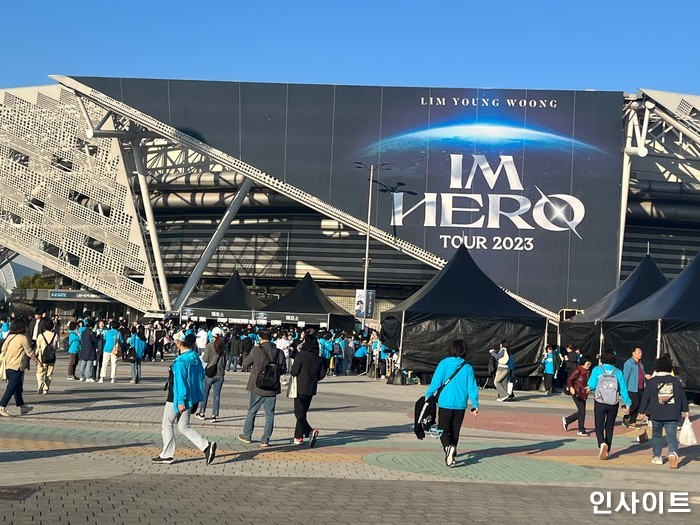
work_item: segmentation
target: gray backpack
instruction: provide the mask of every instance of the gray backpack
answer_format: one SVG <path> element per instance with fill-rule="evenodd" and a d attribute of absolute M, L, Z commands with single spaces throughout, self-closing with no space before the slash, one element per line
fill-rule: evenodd
<path fill-rule="evenodd" d="M 614 369 L 613 372 L 609 373 L 601 366 L 602 374 L 599 378 L 595 391 L 594 399 L 597 403 L 608 405 L 617 405 L 619 401 L 619 387 L 618 380 L 616 375 L 617 369 Z"/>

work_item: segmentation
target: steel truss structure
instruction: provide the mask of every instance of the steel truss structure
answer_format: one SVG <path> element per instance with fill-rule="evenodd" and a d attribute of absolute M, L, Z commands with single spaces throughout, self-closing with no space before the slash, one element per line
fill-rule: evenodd
<path fill-rule="evenodd" d="M 20 252 L 53 270 L 140 311 L 167 311 L 184 305 L 222 243 L 229 226 L 263 219 L 241 219 L 239 209 L 249 207 L 314 210 L 333 237 L 366 232 L 368 223 L 161 122 L 68 77 L 55 77 L 59 85 L 0 91 L 0 232 L 7 257 Z M 668 202 L 684 201 L 700 200 L 700 131 L 697 98 L 644 90 L 637 96 L 627 98 L 625 108 L 626 144 L 623 174 L 620 268 L 633 265 L 640 243 L 629 231 L 646 230 L 675 219 L 679 228 L 682 213 L 668 214 Z M 445 260 L 373 226 L 369 237 L 396 252 L 405 254 L 428 267 L 440 269 Z M 197 247 L 193 259 L 183 263 L 167 237 L 204 226 L 208 243 Z M 175 298 L 169 297 L 174 288 L 168 280 L 176 267 L 188 277 Z M 554 321 L 557 315 L 521 298 L 517 298 Z M 211 208 L 224 211 L 214 218 L 190 213 Z M 700 229 L 700 213 L 695 221 L 685 218 L 682 226 Z M 684 265 L 670 263 L 672 276 Z M 679 188 L 678 194 L 667 199 L 670 187 Z"/>
<path fill-rule="evenodd" d="M 622 183 L 622 205 L 620 255 L 620 269 L 623 277 L 630 273 L 646 253 L 650 251 L 668 278 L 677 275 L 700 250 L 700 136 L 700 97 L 696 96 L 643 89 L 636 95 L 627 97 L 624 110 L 625 124 L 625 144 Z"/>

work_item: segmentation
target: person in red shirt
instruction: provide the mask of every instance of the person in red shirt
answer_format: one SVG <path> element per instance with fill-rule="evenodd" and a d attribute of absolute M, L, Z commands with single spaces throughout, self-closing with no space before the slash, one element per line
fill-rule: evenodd
<path fill-rule="evenodd" d="M 585 427 L 586 401 L 588 397 L 588 392 L 586 388 L 590 375 L 590 371 L 592 364 L 591 359 L 587 357 L 583 357 L 575 369 L 568 375 L 566 386 L 566 391 L 571 395 L 576 407 L 577 411 L 570 415 L 562 418 L 563 429 L 568 432 L 568 426 L 574 422 L 578 421 L 578 435 L 584 437 L 589 437 Z"/>

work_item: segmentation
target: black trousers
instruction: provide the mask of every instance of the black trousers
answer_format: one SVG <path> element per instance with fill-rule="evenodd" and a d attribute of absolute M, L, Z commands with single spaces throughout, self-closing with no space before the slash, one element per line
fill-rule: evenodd
<path fill-rule="evenodd" d="M 546 392 L 550 393 L 553 391 L 554 375 L 555 374 L 544 374 L 544 387 Z"/>
<path fill-rule="evenodd" d="M 595 431 L 599 448 L 602 443 L 606 443 L 610 450 L 612 442 L 614 426 L 618 410 L 619 404 L 611 405 L 602 404 L 594 401 L 594 411 Z"/>
<path fill-rule="evenodd" d="M 440 437 L 443 449 L 450 445 L 458 446 L 459 436 L 466 409 L 458 410 L 443 408 L 439 408 L 438 413 L 438 429 L 443 431 Z"/>
<path fill-rule="evenodd" d="M 578 421 L 578 430 L 585 433 L 585 422 L 586 404 L 586 400 L 584 400 L 575 395 L 571 395 L 578 411 L 566 417 L 566 423 L 569 424 Z"/>
<path fill-rule="evenodd" d="M 294 414 L 297 420 L 294 434 L 294 438 L 299 439 L 309 436 L 312 430 L 312 428 L 308 422 L 307 416 L 313 396 L 304 395 L 300 395 L 294 399 Z"/>
<path fill-rule="evenodd" d="M 629 414 L 622 418 L 630 423 L 635 423 L 638 415 L 642 397 L 644 390 L 643 388 L 637 392 L 628 392 L 631 400 L 630 410 Z"/>

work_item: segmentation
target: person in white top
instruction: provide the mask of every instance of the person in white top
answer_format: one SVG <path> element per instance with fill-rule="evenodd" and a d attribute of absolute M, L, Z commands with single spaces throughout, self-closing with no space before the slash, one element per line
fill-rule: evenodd
<path fill-rule="evenodd" d="M 201 357 L 205 348 L 208 343 L 208 334 L 204 327 L 200 326 L 197 332 L 196 337 L 196 345 L 198 352 Z"/>
<path fill-rule="evenodd" d="M 276 348 L 282 351 L 286 360 L 287 371 L 287 375 L 291 372 L 291 368 L 293 360 L 290 356 L 289 348 L 290 349 L 291 342 L 287 334 L 282 334 L 276 339 L 275 344 Z M 281 385 L 287 385 L 287 379 L 285 375 L 282 379 Z"/>

